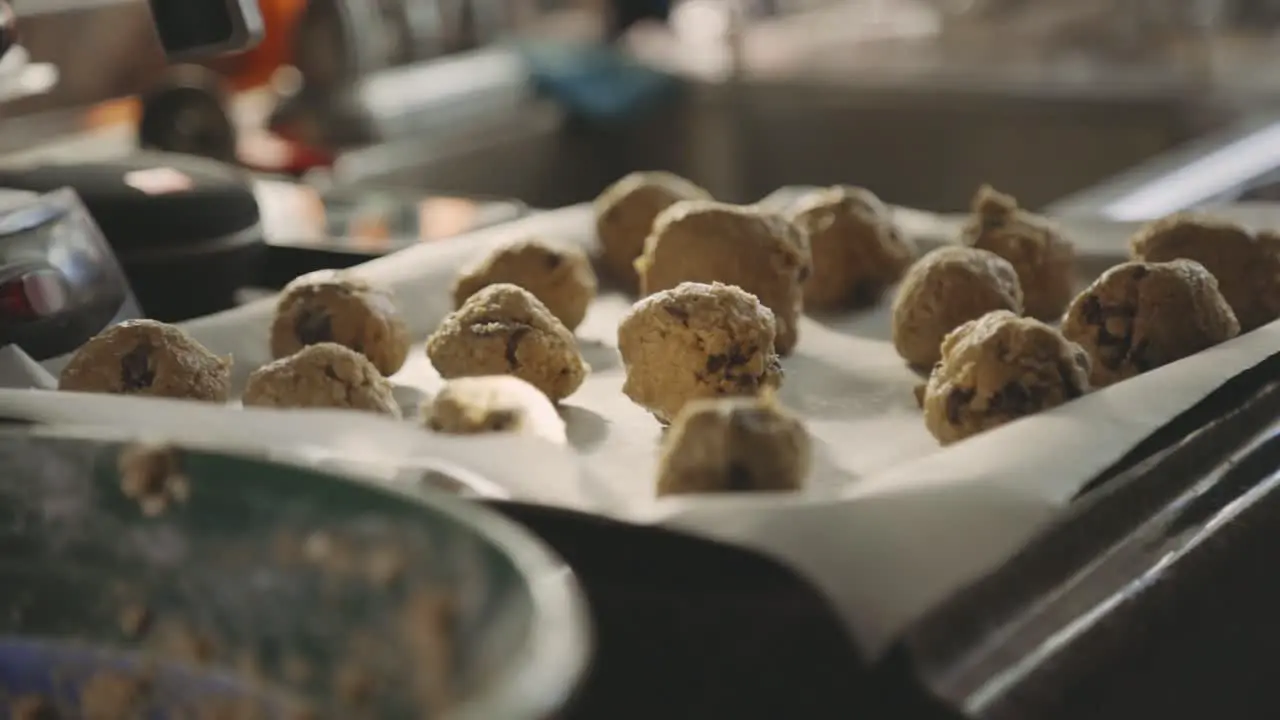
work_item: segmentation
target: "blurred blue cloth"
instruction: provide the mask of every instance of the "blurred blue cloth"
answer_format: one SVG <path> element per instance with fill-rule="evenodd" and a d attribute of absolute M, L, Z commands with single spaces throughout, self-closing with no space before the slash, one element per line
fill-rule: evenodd
<path fill-rule="evenodd" d="M 536 85 L 541 91 L 561 104 L 569 113 L 591 120 L 609 122 L 625 119 L 660 104 L 679 88 L 679 80 L 673 76 L 643 65 L 629 58 L 611 46 L 603 45 L 570 46 L 545 44 L 523 46 L 522 51 Z"/>

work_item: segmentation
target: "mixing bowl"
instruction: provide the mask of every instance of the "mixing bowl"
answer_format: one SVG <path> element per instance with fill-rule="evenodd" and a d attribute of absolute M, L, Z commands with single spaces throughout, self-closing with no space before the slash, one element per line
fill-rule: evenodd
<path fill-rule="evenodd" d="M 412 486 L 390 486 L 230 454 L 135 443 L 44 428 L 0 430 L 0 717 L 45 718 L 228 720 L 331 718 L 506 720 L 546 718 L 563 706 L 585 669 L 591 644 L 584 605 L 573 574 L 535 538 L 507 521 L 464 500 Z"/>

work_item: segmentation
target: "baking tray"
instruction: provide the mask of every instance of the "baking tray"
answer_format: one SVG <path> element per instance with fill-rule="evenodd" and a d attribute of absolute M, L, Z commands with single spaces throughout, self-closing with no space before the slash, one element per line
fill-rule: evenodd
<path fill-rule="evenodd" d="M 1090 484 L 1065 515 L 999 569 L 955 595 L 916 624 L 877 668 L 871 707 L 894 716 L 1047 720 L 1209 717 L 1266 718 L 1280 717 L 1280 694 L 1269 667 L 1280 645 L 1280 626 L 1274 619 L 1280 586 L 1273 573 L 1273 550 L 1280 536 L 1280 352 L 1239 375 L 1147 439 Z"/>

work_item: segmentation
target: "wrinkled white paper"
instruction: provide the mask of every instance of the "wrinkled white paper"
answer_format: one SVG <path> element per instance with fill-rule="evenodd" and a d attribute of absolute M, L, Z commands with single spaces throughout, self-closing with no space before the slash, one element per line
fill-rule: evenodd
<path fill-rule="evenodd" d="M 347 413 L 220 409 L 190 403 L 0 390 L 0 412 L 36 419 L 87 424 L 120 422 L 182 440 L 218 439 L 247 446 L 303 447 L 332 459 L 387 468 L 438 457 L 485 478 L 513 497 L 648 523 L 658 523 L 752 548 L 779 559 L 803 574 L 829 597 L 865 653 L 877 656 L 910 621 L 1011 554 L 1069 501 L 1079 487 L 1159 426 L 1204 397 L 1227 378 L 1265 359 L 1280 343 L 1279 323 L 1198 355 L 944 450 L 925 432 L 911 389 L 922 379 L 904 366 L 888 342 L 888 307 L 833 320 L 804 320 L 798 352 L 786 360 L 782 401 L 806 418 L 815 441 L 815 470 L 808 490 L 793 496 L 717 496 L 654 499 L 654 475 L 659 428 L 651 416 L 621 394 L 623 371 L 615 349 L 616 325 L 630 302 L 618 294 L 604 293 L 578 332 L 583 353 L 595 371 L 563 408 L 571 445 L 566 449 L 531 439 L 438 437 L 405 423 Z M 426 337 L 451 308 L 450 287 L 457 268 L 509 238 L 535 235 L 584 246 L 592 241 L 589 208 L 575 206 L 441 243 L 425 244 L 361 266 L 355 272 L 392 291 L 418 341 Z M 252 369 L 268 361 L 267 332 L 275 303 L 268 299 L 186 324 L 188 331 L 214 351 L 234 356 L 237 387 Z M 1091 274 L 1123 259 L 1123 245 L 1134 226 L 1101 220 L 1063 220 L 1064 229 L 1079 245 L 1082 269 Z M 406 407 L 428 398 L 440 382 L 419 346 L 394 380 Z M 952 237 L 960 219 L 900 210 L 899 221 L 927 247 Z"/>

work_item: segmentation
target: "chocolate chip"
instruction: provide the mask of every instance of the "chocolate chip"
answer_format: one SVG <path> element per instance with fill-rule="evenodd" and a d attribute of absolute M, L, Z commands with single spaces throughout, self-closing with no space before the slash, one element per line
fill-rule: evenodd
<path fill-rule="evenodd" d="M 949 422 L 954 425 L 958 425 L 961 421 L 961 413 L 968 404 L 975 396 L 975 391 L 971 389 L 960 388 L 952 391 L 948 396 L 946 402 L 946 415 Z"/>
<path fill-rule="evenodd" d="M 1091 325 L 1101 325 L 1104 321 L 1102 306 L 1099 297 L 1091 294 L 1086 297 L 1081 307 L 1082 315 L 1085 322 Z"/>
<path fill-rule="evenodd" d="M 705 371 L 709 373 L 717 373 L 726 367 L 729 363 L 730 357 L 724 354 L 713 354 L 708 357 L 706 361 Z"/>
<path fill-rule="evenodd" d="M 299 342 L 304 345 L 312 345 L 333 341 L 332 316 L 322 307 L 306 307 L 300 311 L 295 321 L 295 334 Z"/>
<path fill-rule="evenodd" d="M 740 463 L 732 462 L 727 466 L 726 485 L 726 489 L 730 491 L 749 491 L 754 489 L 753 477 L 750 469 Z"/>
<path fill-rule="evenodd" d="M 797 281 L 802 284 L 808 280 L 811 276 L 812 270 L 808 264 L 800 266 L 797 277 Z"/>
<path fill-rule="evenodd" d="M 149 344 L 144 343 L 138 345 L 122 357 L 120 361 L 121 369 L 121 384 L 124 392 L 137 392 L 151 387 L 155 379 L 155 371 L 151 366 L 151 356 L 153 349 Z"/>
<path fill-rule="evenodd" d="M 688 312 L 682 308 L 671 306 L 664 306 L 664 309 L 668 314 L 677 319 L 687 326 L 690 316 Z"/>
<path fill-rule="evenodd" d="M 504 432 L 516 429 L 519 422 L 519 417 L 518 413 L 509 410 L 493 411 L 486 419 L 485 425 L 488 430 L 496 432 Z"/>
<path fill-rule="evenodd" d="M 1038 392 L 1034 392 L 1018 382 L 1014 381 L 1006 384 L 989 401 L 990 410 L 1010 415 L 1024 415 L 1035 411 L 1042 401 L 1043 389 L 1037 387 Z"/>
<path fill-rule="evenodd" d="M 323 374 L 328 378 L 335 381 L 339 381 L 340 377 L 337 372 L 334 366 L 330 365 L 326 365 L 323 370 Z"/>
<path fill-rule="evenodd" d="M 548 253 L 545 258 L 547 269 L 553 270 L 559 267 L 563 261 L 563 257 L 557 253 Z"/>
<path fill-rule="evenodd" d="M 1132 278 L 1135 280 L 1139 280 L 1145 277 L 1148 273 L 1148 269 L 1142 265 L 1135 265 L 1132 270 Z"/>
<path fill-rule="evenodd" d="M 1080 366 L 1074 361 L 1064 361 L 1059 362 L 1058 372 L 1059 376 L 1059 380 L 1063 388 L 1064 396 L 1068 399 L 1074 399 L 1082 396 L 1085 391 L 1076 380 L 1077 375 L 1076 370 L 1084 370 L 1087 377 L 1088 371 L 1087 366 Z"/>
<path fill-rule="evenodd" d="M 519 367 L 518 350 L 521 341 L 532 329 L 527 326 L 518 326 L 513 329 L 507 339 L 506 344 L 505 359 L 513 371 Z"/>

